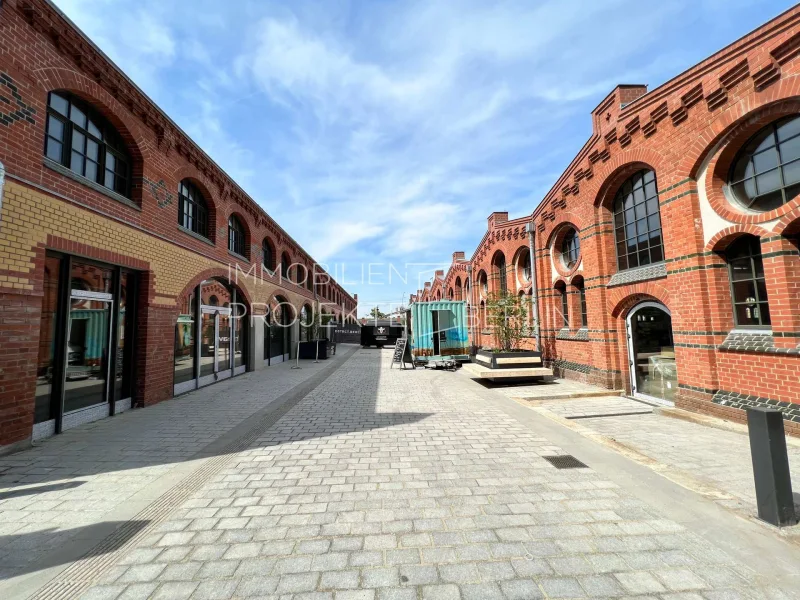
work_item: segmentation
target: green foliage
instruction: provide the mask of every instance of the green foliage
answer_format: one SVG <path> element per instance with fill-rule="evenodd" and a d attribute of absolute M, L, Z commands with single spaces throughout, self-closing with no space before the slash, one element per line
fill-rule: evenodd
<path fill-rule="evenodd" d="M 385 313 L 384 313 L 376 306 L 371 309 L 369 314 L 370 318 L 375 319 L 385 319 L 389 316 Z"/>
<path fill-rule="evenodd" d="M 522 338 L 528 334 L 528 303 L 523 297 L 507 291 L 499 293 L 490 294 L 487 300 L 486 306 L 487 322 L 493 331 L 497 351 L 512 351 L 518 349 Z"/>

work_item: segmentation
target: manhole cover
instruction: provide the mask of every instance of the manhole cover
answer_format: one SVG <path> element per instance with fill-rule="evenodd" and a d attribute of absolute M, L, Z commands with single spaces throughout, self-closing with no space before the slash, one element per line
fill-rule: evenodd
<path fill-rule="evenodd" d="M 544 456 L 543 458 L 552 464 L 555 468 L 560 469 L 587 468 L 589 467 L 571 455 L 561 455 L 559 456 Z"/>

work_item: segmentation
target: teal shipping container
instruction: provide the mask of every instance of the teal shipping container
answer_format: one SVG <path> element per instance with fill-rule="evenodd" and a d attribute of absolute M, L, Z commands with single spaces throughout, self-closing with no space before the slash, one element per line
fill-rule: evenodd
<path fill-rule="evenodd" d="M 469 360 L 469 347 L 466 305 L 465 301 L 434 301 L 412 303 L 409 310 L 412 353 L 415 360 L 426 361 L 436 357 L 445 357 L 460 360 Z"/>

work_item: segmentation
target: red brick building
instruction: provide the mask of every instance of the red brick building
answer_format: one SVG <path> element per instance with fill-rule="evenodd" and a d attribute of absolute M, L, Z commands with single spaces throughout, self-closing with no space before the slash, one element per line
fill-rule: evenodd
<path fill-rule="evenodd" d="M 355 320 L 356 299 L 330 278 L 320 266 L 84 35 L 47 0 L 4 0 L 0 5 L 0 337 L 0 453 L 43 436 L 135 406 L 146 406 L 209 383 L 282 361 L 294 354 L 294 342 L 310 335 L 309 323 L 320 314 L 341 322 Z"/>
<path fill-rule="evenodd" d="M 783 409 L 788 431 L 800 432 L 800 136 L 800 8 L 795 7 L 652 91 L 641 85 L 619 85 L 592 111 L 593 134 L 530 216 L 509 220 L 506 212 L 492 212 L 486 233 L 471 258 L 457 252 L 447 273 L 441 272 L 411 299 L 464 298 L 470 305 L 473 344 L 492 346 L 483 306 L 489 294 L 505 289 L 531 299 L 531 321 L 538 324 L 542 352 L 558 373 L 690 409 L 742 421 L 746 405 L 773 405 Z M 533 326 L 524 346 L 535 347 Z"/>

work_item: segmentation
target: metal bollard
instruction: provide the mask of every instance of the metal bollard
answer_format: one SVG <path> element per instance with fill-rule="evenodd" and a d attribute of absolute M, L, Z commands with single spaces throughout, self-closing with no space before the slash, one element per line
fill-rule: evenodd
<path fill-rule="evenodd" d="M 747 419 L 759 518 L 773 525 L 780 527 L 795 524 L 796 520 L 782 413 L 778 410 L 763 408 L 747 408 Z"/>

